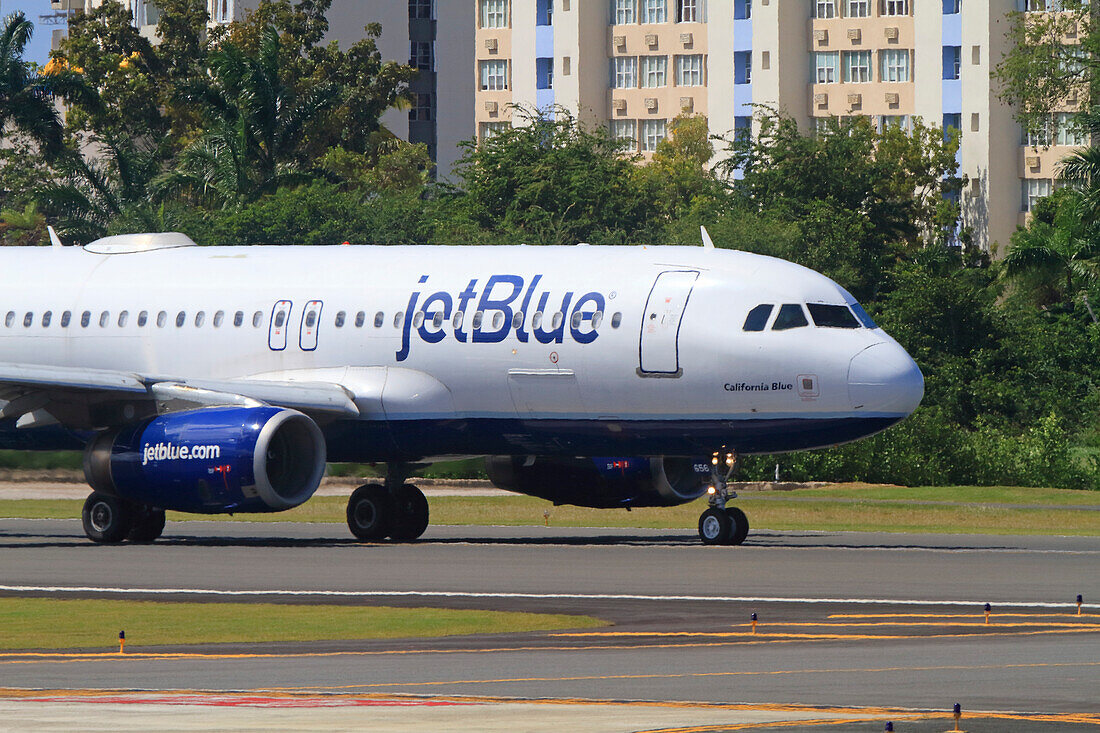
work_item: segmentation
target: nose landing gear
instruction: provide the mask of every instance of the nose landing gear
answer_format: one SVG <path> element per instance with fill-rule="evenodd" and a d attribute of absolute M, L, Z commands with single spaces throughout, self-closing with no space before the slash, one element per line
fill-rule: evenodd
<path fill-rule="evenodd" d="M 716 452 L 712 458 L 712 484 L 708 489 L 708 501 L 711 506 L 700 515 L 698 528 L 700 537 L 703 543 L 709 545 L 741 545 L 749 533 L 749 522 L 744 512 L 735 507 L 727 507 L 726 503 L 731 499 L 736 498 L 736 492 L 728 489 L 728 480 L 737 466 L 737 458 L 734 452 L 726 453 L 724 458 L 725 470 L 722 470 L 720 453 Z"/>

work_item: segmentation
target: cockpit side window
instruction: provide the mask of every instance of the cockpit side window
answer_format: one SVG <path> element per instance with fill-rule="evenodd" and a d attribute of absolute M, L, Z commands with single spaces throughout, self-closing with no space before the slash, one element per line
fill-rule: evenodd
<path fill-rule="evenodd" d="M 800 304 L 783 304 L 780 308 L 771 330 L 785 330 L 795 328 L 804 327 L 809 325 L 804 312 Z"/>
<path fill-rule="evenodd" d="M 764 330 L 772 312 L 774 306 L 770 304 L 761 304 L 751 309 L 748 314 L 742 329 L 747 332 L 758 332 Z"/>
<path fill-rule="evenodd" d="M 851 310 L 863 325 L 865 327 L 869 329 L 875 329 L 879 327 L 877 325 L 861 305 L 856 302 L 852 302 L 850 305 Z"/>
<path fill-rule="evenodd" d="M 807 305 L 816 326 L 823 327 L 853 329 L 859 328 L 860 324 L 847 306 L 816 303 L 811 303 Z"/>

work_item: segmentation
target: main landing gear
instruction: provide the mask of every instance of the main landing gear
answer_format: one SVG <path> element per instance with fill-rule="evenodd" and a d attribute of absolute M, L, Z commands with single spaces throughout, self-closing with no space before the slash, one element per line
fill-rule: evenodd
<path fill-rule="evenodd" d="M 355 537 L 364 541 L 379 541 L 388 538 L 398 542 L 415 540 L 421 536 L 429 524 L 429 507 L 423 492 L 415 486 L 404 482 L 411 466 L 403 464 L 389 464 L 385 484 L 366 484 L 356 489 L 349 499 L 346 513 L 348 526 Z"/>
<path fill-rule="evenodd" d="M 699 518 L 698 532 L 703 543 L 709 545 L 741 545 L 749 533 L 749 522 L 744 512 L 735 507 L 726 507 L 727 501 L 736 497 L 736 492 L 728 490 L 728 481 L 736 466 L 737 460 L 735 453 L 725 453 L 725 471 L 722 470 L 720 454 L 716 452 L 712 458 L 712 484 L 708 489 L 708 499 L 710 506 Z"/>
<path fill-rule="evenodd" d="M 128 539 L 135 543 L 151 543 L 161 536 L 165 525 L 165 514 L 163 510 L 130 502 L 115 496 L 100 492 L 93 492 L 85 502 L 82 512 L 82 523 L 86 536 L 92 541 L 99 544 L 116 544 Z"/>

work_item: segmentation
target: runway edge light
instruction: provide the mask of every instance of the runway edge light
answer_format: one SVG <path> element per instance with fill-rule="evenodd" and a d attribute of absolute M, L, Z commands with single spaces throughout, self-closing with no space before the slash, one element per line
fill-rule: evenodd
<path fill-rule="evenodd" d="M 955 723 L 954 731 L 960 731 L 959 724 L 962 714 L 961 707 L 960 703 L 956 702 L 953 707 L 953 715 Z"/>
<path fill-rule="evenodd" d="M 886 731 L 886 733 L 893 733 L 894 729 L 893 724 L 891 721 L 887 721 L 885 725 L 884 731 Z"/>
<path fill-rule="evenodd" d="M 124 630 L 120 630 L 120 631 L 118 635 L 119 643 L 119 654 L 124 654 L 125 634 Z"/>
<path fill-rule="evenodd" d="M 1077 594 L 1076 599 L 1077 611 L 1077 615 L 1081 615 L 1082 612 L 1083 596 L 1082 594 Z"/>
<path fill-rule="evenodd" d="M 991 604 L 987 602 L 984 607 L 985 620 L 985 624 L 988 626 L 991 612 Z"/>
<path fill-rule="evenodd" d="M 758 618 L 757 614 L 754 610 L 751 615 L 751 619 L 752 633 L 754 634 L 756 633 L 756 629 Z"/>

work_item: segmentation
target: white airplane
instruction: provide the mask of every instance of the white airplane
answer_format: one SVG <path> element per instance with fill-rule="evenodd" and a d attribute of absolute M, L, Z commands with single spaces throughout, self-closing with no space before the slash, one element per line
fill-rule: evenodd
<path fill-rule="evenodd" d="M 840 444 L 879 432 L 910 415 L 923 397 L 923 376 L 909 355 L 874 323 L 848 292 L 821 274 L 779 259 L 706 247 L 603 247 L 199 246 L 180 233 L 106 237 L 83 247 L 62 247 L 52 232 L 54 247 L 0 248 L 0 281 L 6 307 L 0 307 L 0 448 L 83 450 L 85 475 L 93 490 L 82 510 L 85 533 L 95 543 L 150 542 L 162 534 L 166 509 L 205 514 L 284 511 L 307 501 L 319 486 L 327 461 L 385 462 L 385 483 L 358 487 L 347 504 L 348 528 L 361 540 L 413 540 L 428 527 L 428 506 L 423 493 L 406 481 L 415 465 L 453 456 L 487 455 L 488 474 L 498 487 L 559 502 L 594 507 L 672 506 L 710 494 L 698 531 L 707 544 L 739 544 L 750 528 L 726 483 L 738 455 L 794 451 Z"/>

